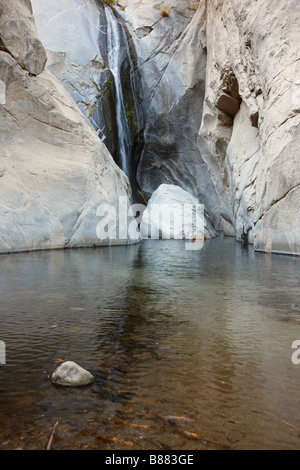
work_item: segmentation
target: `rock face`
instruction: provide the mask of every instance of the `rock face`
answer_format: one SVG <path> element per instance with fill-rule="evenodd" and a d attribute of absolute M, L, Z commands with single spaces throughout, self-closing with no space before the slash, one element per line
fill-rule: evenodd
<path fill-rule="evenodd" d="M 104 83 L 112 78 L 105 62 L 105 31 L 100 8 L 95 0 L 53 0 L 49 2 L 44 2 L 40 0 L 32 0 L 33 11 L 39 36 L 47 52 L 47 68 L 67 89 L 83 113 L 91 120 L 98 132 L 101 139 L 105 140 L 112 133 L 113 119 L 111 107 L 106 104 L 112 99 L 111 93 L 112 87 L 106 87 Z M 97 100 L 101 97 L 101 106 L 104 106 L 107 114 L 107 121 L 109 128 L 105 129 L 103 123 L 96 124 L 95 116 L 97 109 Z M 99 37 L 103 34 L 104 38 L 101 45 Z"/>
<path fill-rule="evenodd" d="M 300 101 L 299 62 L 295 46 L 300 38 L 298 23 L 300 8 L 299 0 L 290 0 L 284 4 L 281 0 L 181 0 L 163 0 L 159 5 L 154 1 L 124 0 L 116 6 L 116 23 L 108 29 L 107 8 L 102 0 L 33 0 L 39 34 L 47 51 L 48 67 L 45 71 L 46 52 L 36 33 L 29 0 L 0 1 L 0 117 L 2 126 L 0 172 L 0 251 L 100 244 L 108 243 L 96 237 L 96 208 L 102 202 L 117 205 L 118 195 L 130 194 L 128 183 L 86 120 L 78 110 L 61 83 L 65 84 L 113 155 L 118 153 L 117 144 L 120 137 L 116 115 L 116 81 L 109 66 L 114 44 L 124 51 L 118 65 L 122 80 L 123 101 L 132 140 L 128 148 L 131 170 L 138 183 L 137 193 L 148 200 L 160 184 L 174 184 L 187 191 L 203 203 L 215 229 L 255 244 L 255 250 L 300 255 L 300 176 L 299 141 Z M 108 41 L 108 31 L 117 32 L 117 42 Z M 128 26 L 128 42 L 124 39 L 126 35 L 122 21 Z M 141 101 L 145 118 L 139 121 Z M 138 93 L 132 94 L 133 85 L 137 85 Z M 138 85 L 133 70 L 140 76 Z"/>
<path fill-rule="evenodd" d="M 220 226 L 226 233 L 235 234 L 238 240 L 246 233 L 250 241 L 254 243 L 256 250 L 300 255 L 300 163 L 299 154 L 300 94 L 298 77 L 300 66 L 295 46 L 299 41 L 300 32 L 298 22 L 300 6 L 298 1 L 292 0 L 284 4 L 279 0 L 242 1 L 232 0 L 227 1 L 211 0 L 207 7 L 207 68 L 205 100 L 202 123 L 198 139 L 200 152 L 211 174 L 213 183 L 219 198 L 221 210 Z"/>
<path fill-rule="evenodd" d="M 284 5 L 278 0 L 243 1 L 233 0 L 215 0 L 208 2 L 161 2 L 161 8 L 169 7 L 169 15 L 163 16 L 155 2 L 142 3 L 133 0 L 123 1 L 127 8 L 122 15 L 127 22 L 135 43 L 142 80 L 146 113 L 145 145 L 136 176 L 144 193 L 149 196 L 161 183 L 174 183 L 189 191 L 204 203 L 216 228 L 240 240 L 245 237 L 254 244 L 256 250 L 300 254 L 299 208 L 299 173 L 300 161 L 297 155 L 300 98 L 299 85 L 295 78 L 299 72 L 299 62 L 294 45 L 299 41 L 298 15 L 300 7 L 296 0 Z M 198 146 L 194 146 L 196 133 L 198 135 Z"/>
<path fill-rule="evenodd" d="M 252 126 L 246 106 L 243 101 L 235 116 L 233 124 L 232 134 L 226 152 L 225 169 L 228 176 L 228 183 L 230 190 L 230 200 L 233 211 L 233 220 L 236 233 L 239 239 L 243 236 L 248 236 L 248 242 L 254 244 L 254 224 L 253 215 L 256 205 L 256 198 L 255 185 L 258 169 L 258 164 L 261 157 L 261 146 L 258 129 Z"/>
<path fill-rule="evenodd" d="M 8 51 L 15 59 L 21 67 L 33 75 L 37 75 L 43 71 L 46 61 L 46 53 L 42 44 L 38 38 L 36 32 L 34 20 L 32 13 L 32 8 L 30 0 L 14 0 L 12 1 L 0 0 L 0 50 Z"/>
<path fill-rule="evenodd" d="M 124 0 L 125 10 L 122 14 L 128 25 L 135 43 L 142 80 L 146 113 L 145 145 L 137 172 L 137 178 L 144 193 L 148 196 L 162 183 L 174 183 L 194 194 L 204 203 L 216 227 L 240 240 L 245 237 L 255 245 L 256 250 L 293 254 L 300 254 L 299 185 L 300 163 L 297 153 L 299 146 L 299 128 L 300 82 L 295 78 L 299 73 L 299 62 L 295 46 L 299 41 L 298 19 L 300 6 L 296 0 L 284 4 L 279 0 L 240 1 L 236 0 L 218 0 L 194 2 L 161 2 L 161 8 L 170 8 L 167 16 L 162 15 L 155 1 L 146 4 L 133 0 Z M 198 146 L 194 145 L 199 126 Z"/>
<path fill-rule="evenodd" d="M 51 379 L 54 384 L 66 386 L 82 386 L 89 385 L 94 382 L 94 378 L 92 374 L 74 362 L 70 361 L 66 361 L 57 368 L 53 373 Z"/>
<path fill-rule="evenodd" d="M 32 0 L 35 19 L 39 36 L 42 41 L 48 55 L 47 68 L 67 89 L 81 110 L 91 122 L 99 137 L 103 141 L 115 160 L 130 178 L 133 189 L 135 189 L 135 159 L 139 158 L 143 129 L 143 115 L 141 107 L 141 93 L 139 79 L 134 66 L 135 54 L 133 45 L 128 37 L 124 26 L 119 16 L 114 15 L 112 11 L 104 2 L 96 0 L 53 0 L 46 2 L 39 0 Z M 131 161 L 131 165 L 127 164 L 127 159 Z"/>
<path fill-rule="evenodd" d="M 140 229 L 143 238 L 182 239 L 197 239 L 212 238 L 217 235 L 210 223 L 205 218 L 205 211 L 199 200 L 178 186 L 172 185 L 162 184 L 152 195 L 147 207 L 143 214 Z"/>
<path fill-rule="evenodd" d="M 119 196 L 125 196 L 129 204 L 130 192 L 128 180 L 114 162 L 111 156 L 66 90 L 50 72 L 43 69 L 45 58 L 45 52 L 33 29 L 33 21 L 22 17 L 22 8 L 18 10 L 18 2 L 9 2 L 9 10 L 14 11 L 12 18 L 19 18 L 19 22 L 14 21 L 13 38 L 26 34 L 26 40 L 18 52 L 11 52 L 9 48 L 9 27 L 5 37 L 6 50 L 0 52 L 0 83 L 4 83 L 5 95 L 0 111 L 1 130 L 0 143 L 0 252 L 6 252 L 55 248 L 106 245 L 112 243 L 127 243 L 131 240 L 101 240 L 97 238 L 96 228 L 100 218 L 96 215 L 98 206 L 105 203 L 117 207 Z M 7 1 L 2 3 L 3 15 L 0 19 L 1 31 L 5 30 L 2 21 L 8 19 Z M 29 21 L 30 27 L 22 29 Z M 37 43 L 37 51 L 31 50 Z M 31 76 L 40 71 L 38 76 Z M 21 30 L 16 30 L 18 24 Z"/>
<path fill-rule="evenodd" d="M 120 13 L 127 23 L 134 42 L 138 60 L 137 64 L 141 77 L 146 126 L 144 136 L 144 147 L 137 170 L 137 179 L 142 191 L 147 198 L 163 183 L 178 185 L 202 201 L 214 220 L 220 212 L 218 198 L 209 173 L 197 146 L 197 138 L 202 118 L 203 101 L 205 92 L 206 60 L 205 20 L 206 16 L 205 2 L 186 0 L 179 2 L 175 0 L 163 1 L 159 4 L 161 8 L 170 10 L 169 16 L 163 16 L 157 3 L 153 0 L 142 2 L 135 0 L 124 0 L 125 10 Z"/>

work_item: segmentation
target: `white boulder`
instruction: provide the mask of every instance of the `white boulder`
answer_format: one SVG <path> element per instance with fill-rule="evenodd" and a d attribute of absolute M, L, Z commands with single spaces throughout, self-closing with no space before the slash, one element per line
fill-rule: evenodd
<path fill-rule="evenodd" d="M 183 239 L 196 239 L 211 238 L 217 235 L 214 229 L 205 218 L 205 212 L 204 207 L 199 200 L 178 186 L 166 184 L 162 184 L 152 195 L 147 207 L 143 214 L 140 229 L 142 238 Z"/>
<path fill-rule="evenodd" d="M 51 379 L 52 383 L 65 386 L 82 386 L 91 384 L 95 380 L 92 374 L 74 362 L 70 361 L 66 361 L 57 368 L 53 373 Z"/>

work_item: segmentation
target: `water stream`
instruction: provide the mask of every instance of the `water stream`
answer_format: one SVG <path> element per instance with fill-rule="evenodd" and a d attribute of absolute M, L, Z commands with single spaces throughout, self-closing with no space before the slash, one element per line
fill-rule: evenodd
<path fill-rule="evenodd" d="M 217 239 L 206 243 L 201 252 L 185 251 L 183 241 L 148 240 L 139 245 L 126 247 L 18 254 L 0 257 L 0 339 L 5 341 L 7 349 L 7 365 L 0 365 L 0 449 L 44 449 L 55 422 L 59 421 L 53 449 L 259 449 L 300 449 L 299 375 L 300 367 L 291 363 L 292 342 L 300 337 L 300 278 L 299 259 L 255 254 L 250 246 L 247 251 L 232 239 Z M 61 359 L 75 361 L 92 372 L 96 379 L 92 386 L 77 389 L 54 386 L 48 378 Z"/>
<path fill-rule="evenodd" d="M 122 24 L 115 16 L 111 8 L 105 6 L 105 11 L 107 27 L 107 40 L 108 62 L 109 68 L 113 76 L 114 80 L 116 94 L 115 98 L 116 102 L 116 115 L 118 135 L 119 150 L 119 154 L 121 168 L 127 176 L 129 175 L 128 162 L 131 152 L 131 136 L 124 101 L 121 77 L 121 66 L 124 60 L 124 54 L 130 59 L 130 55 L 128 49 L 127 38 Z"/>

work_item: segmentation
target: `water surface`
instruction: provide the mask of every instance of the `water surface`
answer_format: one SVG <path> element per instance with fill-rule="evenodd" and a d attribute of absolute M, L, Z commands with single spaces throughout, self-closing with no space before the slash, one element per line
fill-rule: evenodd
<path fill-rule="evenodd" d="M 148 240 L 137 246 L 8 255 L 0 257 L 0 340 L 6 341 L 7 365 L 0 365 L 0 449 L 44 449 L 55 422 L 59 421 L 53 449 L 300 449 L 300 367 L 291 363 L 292 342 L 300 338 L 300 258 L 257 254 L 228 238 L 208 241 L 201 251 L 186 251 L 184 241 Z M 95 381 L 92 386 L 80 388 L 65 388 L 53 385 L 49 378 L 59 360 L 73 360 L 93 373 Z"/>

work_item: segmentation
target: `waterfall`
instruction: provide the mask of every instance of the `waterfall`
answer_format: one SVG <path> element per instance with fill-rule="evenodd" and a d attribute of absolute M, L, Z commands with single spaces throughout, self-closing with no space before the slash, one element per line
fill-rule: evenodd
<path fill-rule="evenodd" d="M 123 26 L 120 21 L 116 18 L 111 8 L 105 6 L 105 12 L 107 24 L 107 53 L 108 65 L 114 79 L 116 97 L 116 119 L 118 136 L 119 154 L 121 168 L 128 177 L 129 173 L 129 159 L 132 145 L 130 129 L 129 128 L 127 115 L 124 103 L 124 99 L 121 80 L 121 67 L 125 53 L 129 58 L 132 66 L 130 57 L 126 34 Z"/>

